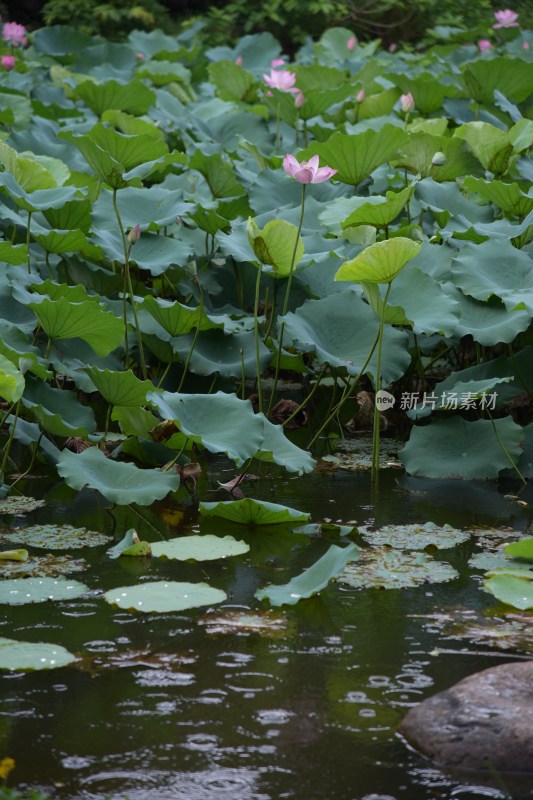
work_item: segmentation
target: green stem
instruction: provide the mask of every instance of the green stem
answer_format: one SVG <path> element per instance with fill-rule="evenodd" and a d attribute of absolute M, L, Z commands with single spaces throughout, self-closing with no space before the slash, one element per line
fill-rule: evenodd
<path fill-rule="evenodd" d="M 375 387 L 375 392 L 376 398 L 381 389 L 382 382 L 381 371 L 382 349 L 384 324 L 388 298 L 390 293 L 392 282 L 388 283 L 381 310 L 378 334 L 377 364 L 376 368 Z M 373 481 L 376 479 L 379 471 L 380 453 L 380 429 L 381 413 L 375 401 L 374 407 L 373 436 L 372 467 L 371 473 Z"/>
<path fill-rule="evenodd" d="M 173 362 L 173 357 L 174 353 L 173 352 L 172 347 L 169 342 L 170 352 L 171 350 L 171 356 L 169 361 L 157 385 L 157 389 L 161 387 L 170 369 Z"/>
<path fill-rule="evenodd" d="M 243 348 L 240 348 L 241 368 L 241 399 L 243 400 L 245 399 L 246 391 L 245 364 L 244 361 L 244 352 Z"/>
<path fill-rule="evenodd" d="M 258 401 L 259 412 L 262 412 L 263 408 L 263 404 L 261 378 L 260 349 L 259 348 L 259 328 L 258 313 L 261 277 L 262 272 L 261 268 L 261 264 L 257 264 L 257 274 L 255 291 L 254 310 L 254 328 L 255 348 L 256 370 Z"/>
<path fill-rule="evenodd" d="M 11 490 L 22 480 L 28 475 L 33 467 L 39 447 L 41 439 L 42 439 L 44 434 L 45 433 L 41 432 L 39 437 L 33 448 L 32 455 L 30 462 L 26 470 L 20 475 L 16 479 L 11 485 Z"/>
<path fill-rule="evenodd" d="M 145 381 L 147 378 L 147 374 L 142 340 L 142 336 L 138 320 L 137 309 L 131 279 L 129 267 L 129 256 L 130 250 L 119 210 L 117 200 L 117 189 L 115 188 L 112 196 L 113 206 L 120 232 L 123 246 L 125 282 L 129 292 L 137 333 L 142 374 Z M 127 332 L 127 320 L 124 306 L 124 322 L 125 332 Z M 125 333 L 126 343 L 126 357 L 127 355 L 127 334 Z"/>
<path fill-rule="evenodd" d="M 488 409 L 486 409 L 488 415 L 490 420 L 496 437 L 499 444 L 513 468 L 522 482 L 524 486 L 528 484 L 526 480 L 520 471 L 516 463 L 505 446 L 499 434 L 493 418 Z"/>
<path fill-rule="evenodd" d="M 280 366 L 282 355 L 282 344 L 285 326 L 285 322 L 283 321 L 280 328 L 279 345 L 278 351 L 276 359 L 275 372 L 273 385 L 271 393 L 267 412 L 267 416 L 270 415 L 272 406 L 275 398 L 276 390 L 277 385 L 279 376 Z"/>
<path fill-rule="evenodd" d="M 378 331 L 370 351 L 361 369 L 354 379 L 348 383 L 347 383 L 339 401 L 333 408 L 333 410 L 329 410 L 325 420 L 317 432 L 307 445 L 308 449 L 310 448 L 333 419 L 341 410 L 346 401 L 366 370 L 378 343 L 379 331 Z"/>
<path fill-rule="evenodd" d="M 200 331 L 201 320 L 204 304 L 203 292 L 200 281 L 196 275 L 194 279 L 199 291 L 200 299 L 198 319 L 198 323 L 195 329 L 190 349 L 185 362 L 182 376 L 177 391 L 181 392 L 188 370 L 190 362 Z"/>
<path fill-rule="evenodd" d="M 14 438 L 20 407 L 20 400 L 16 404 L 15 416 L 12 425 L 11 431 L 8 440 L 4 449 L 4 454 L 2 462 L 0 466 L 0 475 L 4 475 L 5 468 L 8 461 L 9 453 Z"/>
<path fill-rule="evenodd" d="M 287 425 L 310 401 L 317 390 L 324 375 L 327 369 L 328 365 L 325 363 L 317 379 L 313 388 L 300 404 L 283 422 L 283 426 Z"/>
<path fill-rule="evenodd" d="M 291 263 L 288 278 L 282 314 L 283 316 L 287 313 L 290 293 L 294 271 L 295 264 L 299 241 L 303 222 L 305 206 L 305 197 L 307 184 L 302 184 L 302 198 L 300 218 L 291 260 Z"/>
<path fill-rule="evenodd" d="M 27 268 L 28 274 L 31 274 L 30 255 L 30 230 L 31 226 L 32 212 L 28 212 L 27 230 L 26 235 L 27 257 Z"/>

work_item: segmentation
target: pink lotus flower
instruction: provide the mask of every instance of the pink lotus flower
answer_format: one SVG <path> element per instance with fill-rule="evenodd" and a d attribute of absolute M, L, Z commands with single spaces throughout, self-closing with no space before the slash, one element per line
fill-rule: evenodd
<path fill-rule="evenodd" d="M 481 53 L 487 52 L 492 49 L 492 43 L 487 39 L 482 39 L 478 41 L 478 47 Z"/>
<path fill-rule="evenodd" d="M 301 108 L 305 102 L 305 98 L 303 93 L 299 90 L 298 89 L 298 93 L 296 94 L 294 103 L 296 108 Z"/>
<path fill-rule="evenodd" d="M 294 85 L 296 81 L 296 75 L 288 70 L 279 70 L 271 69 L 270 75 L 263 74 L 263 78 L 268 86 L 283 92 L 297 93 L 299 90 Z"/>
<path fill-rule="evenodd" d="M 302 184 L 317 183 L 321 183 L 329 179 L 338 172 L 334 169 L 328 166 L 319 168 L 319 156 L 315 155 L 308 161 L 299 162 L 291 155 L 287 154 L 284 158 L 283 163 L 283 168 L 286 174 L 293 178 Z"/>
<path fill-rule="evenodd" d="M 509 9 L 502 10 L 496 11 L 494 15 L 497 21 L 492 27 L 496 29 L 502 28 L 519 27 L 519 23 L 517 21 L 519 14 Z"/>
<path fill-rule="evenodd" d="M 528 41 L 524 41 L 522 44 L 522 48 L 526 50 L 528 50 L 530 49 L 530 45 Z"/>
<path fill-rule="evenodd" d="M 395 43 L 391 43 L 388 48 L 388 51 L 392 53 L 396 52 L 397 48 L 398 50 L 398 45 Z"/>
<path fill-rule="evenodd" d="M 14 68 L 15 64 L 15 57 L 12 55 L 4 55 L 2 56 L 1 57 L 1 66 L 5 69 L 9 70 Z"/>
<path fill-rule="evenodd" d="M 403 94 L 400 98 L 400 105 L 401 109 L 405 114 L 409 114 L 414 110 L 415 106 L 414 99 L 412 93 L 408 92 L 407 94 Z"/>
<path fill-rule="evenodd" d="M 350 52 L 355 50 L 357 45 L 357 41 L 355 36 L 353 34 L 348 40 L 346 46 L 347 48 Z"/>
<path fill-rule="evenodd" d="M 4 41 L 15 46 L 25 46 L 27 43 L 26 30 L 24 26 L 13 22 L 3 24 L 2 37 Z"/>
<path fill-rule="evenodd" d="M 283 58 L 276 58 L 271 61 L 271 67 L 274 68 L 281 67 L 285 65 L 285 59 Z"/>
<path fill-rule="evenodd" d="M 235 62 L 236 65 L 241 66 L 243 65 L 243 59 L 241 55 L 240 55 L 236 57 Z"/>

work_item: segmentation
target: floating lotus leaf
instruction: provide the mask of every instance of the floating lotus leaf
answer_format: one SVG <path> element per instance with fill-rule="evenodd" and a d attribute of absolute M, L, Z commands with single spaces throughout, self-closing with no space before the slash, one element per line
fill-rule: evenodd
<path fill-rule="evenodd" d="M 61 525 L 47 524 L 11 529 L 5 535 L 10 541 L 48 550 L 67 550 L 88 547 L 100 546 L 109 542 L 111 537 L 85 528 L 76 528 L 70 525 Z"/>
<path fill-rule="evenodd" d="M 273 638 L 283 638 L 292 633 L 290 625 L 284 615 L 265 610 L 253 612 L 246 610 L 227 610 L 207 614 L 198 620 L 199 624 L 205 626 L 207 633 L 213 635 L 243 635 L 258 634 L 262 637 Z"/>
<path fill-rule="evenodd" d="M 45 501 L 30 497 L 13 495 L 0 501 L 0 514 L 8 514 L 16 516 L 23 516 L 45 505 Z"/>
<path fill-rule="evenodd" d="M 423 552 L 407 553 L 385 547 L 380 547 L 362 551 L 356 564 L 348 565 L 337 579 L 341 583 L 356 589 L 368 588 L 397 589 L 413 587 L 428 583 L 438 583 L 450 581 L 458 577 L 458 573 L 446 562 L 436 561 Z"/>
<path fill-rule="evenodd" d="M 472 555 L 468 562 L 468 566 L 473 569 L 480 570 L 485 572 L 494 570 L 498 568 L 520 568 L 524 564 L 507 557 L 500 551 L 496 552 L 483 552 Z"/>
<path fill-rule="evenodd" d="M 16 605 L 45 602 L 49 600 L 55 601 L 75 599 L 89 591 L 87 586 L 77 581 L 64 578 L 42 577 L 44 578 L 17 578 L 0 581 L 0 603 Z"/>
<path fill-rule="evenodd" d="M 152 556 L 171 559 L 205 561 L 240 555 L 249 551 L 251 547 L 244 542 L 240 541 L 229 535 L 222 537 L 211 535 L 191 535 L 172 539 L 162 542 L 152 543 Z"/>
<path fill-rule="evenodd" d="M 375 530 L 370 530 L 365 527 L 359 527 L 359 531 L 370 544 L 379 546 L 386 545 L 399 550 L 423 550 L 430 545 L 440 549 L 447 549 L 470 539 L 470 532 L 458 530 L 447 524 L 440 526 L 430 522 L 424 524 L 392 525 L 387 525 Z"/>
<path fill-rule="evenodd" d="M 225 592 L 214 588 L 205 583 L 194 583 L 157 581 L 144 583 L 137 586 L 121 587 L 105 592 L 104 597 L 107 602 L 124 609 L 140 611 L 147 613 L 158 612 L 179 611 L 196 607 L 220 603 L 227 599 Z"/>
<path fill-rule="evenodd" d="M 527 537 L 516 542 L 509 543 L 505 548 L 505 553 L 511 557 L 533 561 L 533 537 Z"/>
<path fill-rule="evenodd" d="M 59 668 L 67 665 L 75 661 L 76 657 L 61 646 L 48 643 L 19 641 L 0 637 L 0 670 L 29 671 Z"/>
<path fill-rule="evenodd" d="M 184 655 L 178 653 L 156 652 L 146 648 L 140 650 L 130 649 L 113 652 L 84 653 L 82 657 L 76 662 L 75 667 L 82 671 L 88 672 L 92 675 L 97 675 L 106 671 L 127 668 L 136 668 L 163 669 L 167 672 L 180 673 L 184 664 L 190 664 L 196 662 L 196 657 L 188 654 Z"/>
<path fill-rule="evenodd" d="M 341 537 L 347 536 L 355 530 L 353 526 L 336 524 L 332 523 L 320 522 L 322 523 L 310 523 L 306 525 L 299 526 L 293 529 L 296 534 L 303 534 L 312 537 L 320 537 L 324 539 L 337 539 Z"/>
<path fill-rule="evenodd" d="M 475 538 L 476 544 L 483 549 L 493 552 L 497 552 L 501 550 L 501 546 L 515 540 L 522 539 L 523 532 L 504 527 L 498 528 L 483 526 L 473 526 L 468 530 Z"/>
<path fill-rule="evenodd" d="M 251 498 L 246 498 L 239 500 L 215 502 L 202 502 L 199 506 L 200 513 L 204 516 L 212 516 L 247 525 L 268 525 L 298 521 L 308 521 L 310 515 L 305 512 L 301 512 L 286 506 L 269 502 L 255 500 Z"/>
<path fill-rule="evenodd" d="M 530 614 L 508 613 L 504 619 L 498 617 L 486 619 L 458 621 L 454 620 L 444 628 L 444 633 L 449 636 L 466 640 L 477 645 L 492 647 L 505 651 L 519 651 L 533 653 L 533 628 Z"/>
<path fill-rule="evenodd" d="M 111 461 L 97 447 L 91 447 L 77 454 L 64 450 L 57 464 L 58 472 L 72 488 L 77 489 L 87 487 L 98 490 L 107 499 L 119 505 L 128 505 L 135 502 L 148 506 L 157 499 L 161 499 L 179 487 L 180 482 L 179 475 L 175 472 L 165 472 L 155 469 L 140 469 L 133 464 Z"/>
<path fill-rule="evenodd" d="M 51 578 L 72 573 L 85 571 L 88 567 L 87 562 L 83 559 L 74 559 L 68 555 L 47 554 L 40 556 L 32 556 L 22 563 L 11 562 L 2 564 L 0 578 L 33 578 L 44 577 Z"/>
<path fill-rule="evenodd" d="M 332 544 L 327 552 L 305 571 L 284 585 L 270 585 L 256 591 L 255 595 L 259 600 L 268 599 L 271 605 L 277 606 L 286 605 L 294 605 L 302 599 L 308 598 L 324 589 L 332 578 L 337 576 L 345 567 L 348 561 L 353 561 L 358 558 L 360 550 L 356 545 L 352 544 L 342 548 Z"/>
<path fill-rule="evenodd" d="M 506 604 L 522 610 L 533 608 L 533 571 L 526 569 L 522 569 L 509 567 L 507 568 L 498 568 L 487 572 L 483 584 L 484 588 L 502 602 Z"/>
<path fill-rule="evenodd" d="M 138 536 L 136 530 L 132 528 L 128 530 L 122 540 L 116 545 L 108 550 L 107 554 L 110 558 L 115 559 L 123 555 L 125 556 L 129 555 L 143 557 L 150 556 L 152 552 L 150 543 L 141 541 Z"/>

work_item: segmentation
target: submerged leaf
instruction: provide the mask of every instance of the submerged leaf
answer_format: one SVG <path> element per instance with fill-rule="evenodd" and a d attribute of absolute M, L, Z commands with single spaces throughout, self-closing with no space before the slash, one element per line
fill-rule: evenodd
<path fill-rule="evenodd" d="M 13 495 L 0 501 L 0 514 L 8 514 L 16 516 L 23 516 L 45 505 L 45 501 L 30 497 Z"/>
<path fill-rule="evenodd" d="M 59 525 L 50 524 L 30 526 L 25 528 L 15 528 L 6 532 L 6 537 L 9 541 L 21 543 L 33 547 L 51 550 L 73 549 L 98 546 L 105 544 L 111 540 L 109 536 L 83 528 L 76 528 L 70 525 Z"/>
<path fill-rule="evenodd" d="M 458 530 L 447 524 L 440 526 L 429 522 L 424 524 L 387 525 L 375 530 L 360 526 L 359 531 L 370 545 L 386 545 L 399 550 L 423 550 L 430 545 L 440 549 L 447 549 L 470 539 L 470 533 Z"/>
<path fill-rule="evenodd" d="M 385 547 L 377 547 L 361 552 L 358 562 L 353 565 L 349 564 L 338 578 L 340 582 L 356 589 L 370 588 L 397 589 L 413 587 L 428 583 L 437 583 L 450 581 L 458 577 L 458 573 L 447 563 L 433 559 L 424 552 L 407 553 Z"/>
<path fill-rule="evenodd" d="M 51 578 L 70 574 L 76 572 L 84 572 L 88 567 L 87 562 L 83 559 L 75 559 L 68 555 L 57 555 L 53 553 L 40 556 L 31 556 L 22 563 L 11 562 L 2 564 L 0 576 L 2 579 L 11 578 L 35 578 L 44 577 Z"/>

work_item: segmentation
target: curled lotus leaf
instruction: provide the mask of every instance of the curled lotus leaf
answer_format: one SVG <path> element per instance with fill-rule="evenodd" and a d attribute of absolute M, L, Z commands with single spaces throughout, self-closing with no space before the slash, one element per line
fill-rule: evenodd
<path fill-rule="evenodd" d="M 108 543 L 112 537 L 84 528 L 78 528 L 68 525 L 37 525 L 24 528 L 18 528 L 8 531 L 7 536 L 9 541 L 49 550 L 75 549 L 98 546 Z"/>
<path fill-rule="evenodd" d="M 351 439 L 345 439 L 338 442 L 335 447 L 335 460 L 334 462 L 339 469 L 357 471 L 370 470 L 372 467 L 372 438 L 367 436 Z M 390 462 L 397 463 L 397 455 L 401 446 L 399 442 L 389 439 L 382 439 L 380 445 L 380 468 L 386 468 Z"/>
<path fill-rule="evenodd" d="M 370 530 L 365 527 L 359 527 L 359 531 L 369 544 L 377 546 L 386 545 L 398 550 L 424 550 L 428 545 L 441 549 L 447 549 L 470 539 L 470 533 L 456 529 L 447 524 L 440 526 L 429 522 L 424 524 L 392 525 L 387 525 L 375 530 Z"/>
<path fill-rule="evenodd" d="M 152 556 L 171 559 L 204 561 L 220 559 L 243 554 L 250 550 L 250 546 L 244 542 L 240 541 L 229 535 L 222 537 L 211 535 L 194 535 L 190 536 L 179 537 L 162 542 L 152 543 Z"/>
<path fill-rule="evenodd" d="M 134 586 L 121 587 L 105 592 L 104 597 L 107 602 L 120 608 L 148 613 L 156 612 L 161 613 L 171 611 L 178 611 L 222 602 L 227 599 L 226 593 L 205 583 L 196 583 L 165 581 L 153 581 Z"/>
<path fill-rule="evenodd" d="M 11 496 L 0 501 L 0 514 L 9 514 L 15 516 L 22 516 L 45 505 L 45 501 L 31 497 L 19 496 Z"/>
<path fill-rule="evenodd" d="M 404 552 L 386 547 L 376 547 L 361 552 L 357 563 L 348 564 L 337 580 L 341 583 L 355 589 L 371 588 L 390 589 L 410 588 L 429 583 L 438 583 L 450 581 L 458 577 L 458 573 L 446 562 L 434 560 L 424 552 Z"/>
<path fill-rule="evenodd" d="M 88 587 L 80 582 L 60 577 L 56 578 L 48 577 L 41 578 L 17 578 L 0 581 L 0 603 L 16 605 L 45 602 L 49 600 L 53 601 L 74 599 L 83 595 L 88 591 Z"/>
<path fill-rule="evenodd" d="M 76 657 L 61 646 L 56 644 L 27 642 L 4 638 L 0 638 L 0 670 L 25 671 L 51 669 L 65 666 L 75 661 Z"/>
<path fill-rule="evenodd" d="M 256 525 L 264 524 L 268 525 L 291 522 L 308 522 L 309 514 L 279 504 L 255 500 L 251 498 L 245 498 L 240 500 L 215 502 L 200 502 L 200 513 L 204 516 L 212 516 L 243 524 Z"/>
<path fill-rule="evenodd" d="M 83 559 L 75 559 L 68 555 L 57 555 L 52 553 L 47 555 L 29 557 L 27 561 L 20 563 L 13 562 L 7 563 L 2 563 L 1 573 L 0 577 L 3 579 L 12 578 L 24 578 L 55 577 L 72 573 L 85 571 L 88 567 L 87 562 Z"/>

